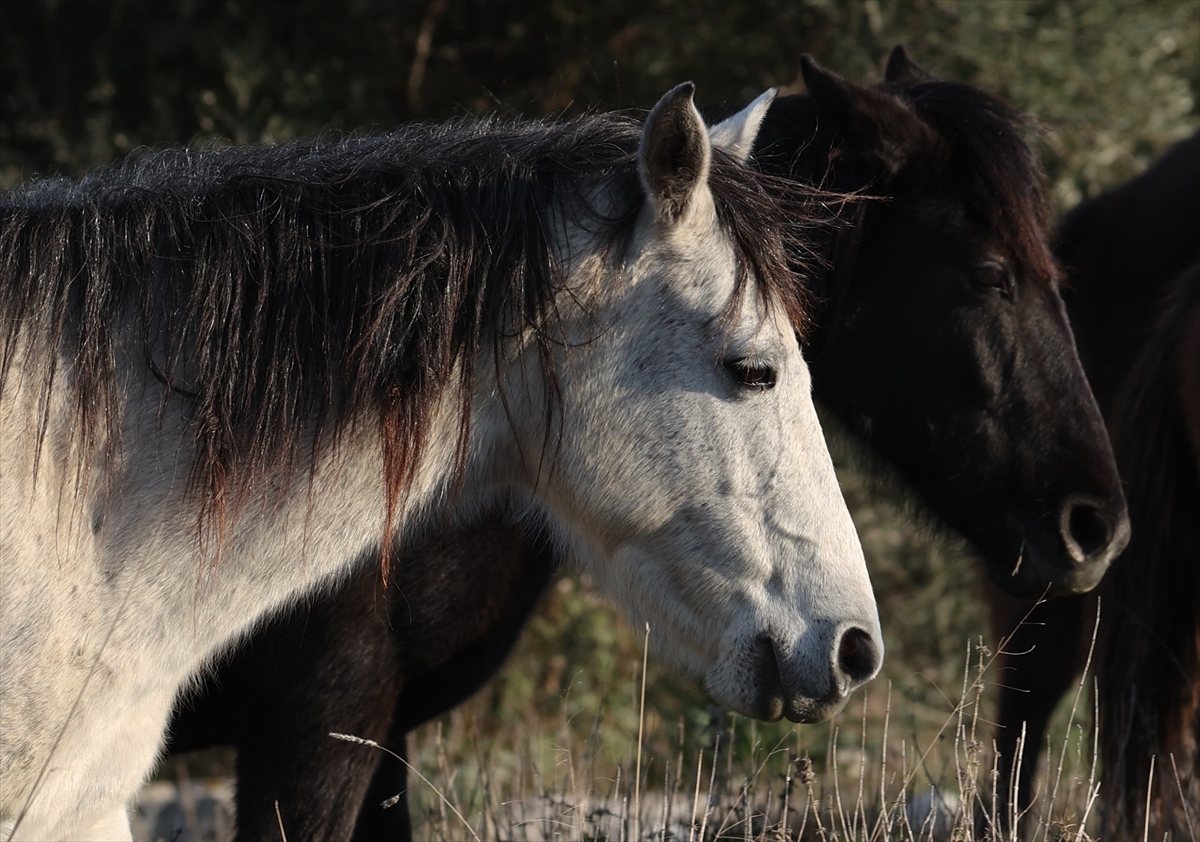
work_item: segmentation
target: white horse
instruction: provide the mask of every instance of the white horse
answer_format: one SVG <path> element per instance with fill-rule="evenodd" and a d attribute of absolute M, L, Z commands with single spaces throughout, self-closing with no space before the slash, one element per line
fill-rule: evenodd
<path fill-rule="evenodd" d="M 784 229 L 761 182 L 742 166 L 771 95 L 707 131 L 684 84 L 665 95 L 641 128 L 617 116 L 517 125 L 475 122 L 413 127 L 389 135 L 263 148 L 157 152 L 78 182 L 36 181 L 2 200 L 0 217 L 0 839 L 130 839 L 127 806 L 154 763 L 176 692 L 194 673 L 267 613 L 345 574 L 355 552 L 419 537 L 502 502 L 546 523 L 568 555 L 637 620 L 651 623 L 661 653 L 730 708 L 752 716 L 812 721 L 828 715 L 879 668 L 882 648 L 872 590 L 811 402 L 809 375 L 794 337 Z"/>

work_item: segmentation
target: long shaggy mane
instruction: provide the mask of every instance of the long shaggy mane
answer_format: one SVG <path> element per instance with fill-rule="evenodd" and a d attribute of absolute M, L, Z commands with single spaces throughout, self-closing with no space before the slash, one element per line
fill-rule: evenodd
<path fill-rule="evenodd" d="M 468 436 L 471 361 L 490 345 L 499 354 L 507 336 L 533 330 L 550 389 L 555 388 L 550 352 L 558 340 L 553 303 L 567 282 L 560 258 L 565 220 L 595 232 L 610 266 L 618 271 L 644 198 L 635 163 L 640 126 L 628 117 L 606 115 L 567 121 L 515 122 L 464 119 L 440 125 L 415 125 L 373 136 L 333 136 L 272 147 L 174 148 L 144 152 L 79 180 L 36 179 L 0 199 L 0 390 L 10 376 L 39 377 L 45 437 L 51 390 L 68 389 L 85 454 L 101 441 L 116 449 L 121 397 L 114 390 L 120 330 L 138 330 L 147 369 L 162 383 L 163 401 L 183 399 L 194 436 L 190 483 L 206 517 L 222 526 L 255 489 L 289 478 L 302 456 L 310 463 L 356 420 L 379 426 L 389 526 L 414 474 L 431 413 L 446 388 L 460 387 L 459 470 Z M 793 185 L 757 176 L 725 155 L 715 154 L 711 178 L 718 216 L 736 244 L 740 284 L 755 283 L 765 299 L 782 305 L 799 328 L 806 309 L 792 259 L 811 213 L 810 199 Z M 17 349 L 39 347 L 34 372 L 13 369 Z"/>
<path fill-rule="evenodd" d="M 947 149 L 942 169 L 935 175 L 940 182 L 954 185 L 966 203 L 967 209 L 983 228 L 997 233 L 1009 256 L 1032 271 L 1033 278 L 1049 283 L 1058 281 L 1059 273 L 1047 243 L 1049 212 L 1047 180 L 1043 166 L 1025 138 L 1036 129 L 1026 117 L 996 97 L 976 87 L 926 76 L 916 81 L 906 80 L 880 85 L 880 89 L 907 103 L 936 133 Z"/>

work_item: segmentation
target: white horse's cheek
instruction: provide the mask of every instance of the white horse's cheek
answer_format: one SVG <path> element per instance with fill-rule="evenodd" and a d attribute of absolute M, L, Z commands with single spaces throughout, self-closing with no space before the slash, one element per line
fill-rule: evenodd
<path fill-rule="evenodd" d="M 650 625 L 650 646 L 656 657 L 673 664 L 683 674 L 698 678 L 716 655 L 717 648 L 704 627 L 705 616 L 719 616 L 724 612 L 695 609 L 706 601 L 680 587 L 680 571 L 667 569 L 661 556 L 647 554 L 640 548 L 626 546 L 614 556 L 619 574 L 605 583 L 610 596 L 623 607 L 639 633 L 645 624 Z"/>
<path fill-rule="evenodd" d="M 718 698 L 737 709 L 760 710 L 743 655 L 759 640 L 770 638 L 793 685 L 799 676 L 812 676 L 811 692 L 816 699 L 830 692 L 828 675 L 841 628 L 857 627 L 879 641 L 878 619 L 860 545 L 844 505 L 808 392 L 810 382 L 806 368 L 797 355 L 790 379 L 753 406 L 755 421 L 733 426 L 749 439 L 727 445 L 733 449 L 744 442 L 745 465 L 758 468 L 744 475 L 746 506 L 738 512 L 759 526 L 741 542 L 742 551 L 706 562 L 728 580 L 722 594 L 741 593 L 741 600 L 727 602 L 716 614 L 727 631 L 719 645 L 723 653 L 706 673 L 706 684 Z M 777 460 L 763 459 L 764 454 L 778 454 Z"/>

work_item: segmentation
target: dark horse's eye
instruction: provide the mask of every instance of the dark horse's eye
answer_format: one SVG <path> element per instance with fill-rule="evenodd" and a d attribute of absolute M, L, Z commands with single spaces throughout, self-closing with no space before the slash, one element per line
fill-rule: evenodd
<path fill-rule="evenodd" d="M 761 359 L 747 358 L 740 358 L 726 361 L 723 366 L 734 378 L 741 385 L 748 388 L 761 389 L 769 389 L 775 386 L 777 377 L 775 368 Z"/>
<path fill-rule="evenodd" d="M 1012 291 L 1012 278 L 1010 270 L 1006 263 L 996 260 L 988 260 L 978 264 L 971 269 L 971 281 L 980 288 L 996 290 L 1006 297 L 1011 297 Z"/>

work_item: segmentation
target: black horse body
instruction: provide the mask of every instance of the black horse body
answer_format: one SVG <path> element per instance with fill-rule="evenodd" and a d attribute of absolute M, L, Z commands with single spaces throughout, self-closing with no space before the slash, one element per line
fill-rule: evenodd
<path fill-rule="evenodd" d="M 1016 804 L 1022 813 L 1033 800 L 1037 761 L 1050 717 L 1063 694 L 1076 685 L 1087 658 L 1101 600 L 1095 657 L 1101 715 L 1099 739 L 1103 764 L 1105 831 L 1119 835 L 1143 835 L 1150 756 L 1158 755 L 1157 783 L 1151 805 L 1151 838 L 1162 838 L 1165 831 L 1188 834 L 1176 792 L 1200 789 L 1200 694 L 1200 491 L 1200 438 L 1200 388 L 1200 339 L 1187 340 L 1186 323 L 1199 319 L 1200 227 L 1200 133 L 1176 145 L 1141 176 L 1072 210 L 1059 225 L 1056 251 L 1068 275 L 1067 305 L 1084 368 L 1110 429 L 1130 505 L 1133 539 L 1100 587 L 1090 594 L 1038 604 L 1005 598 L 1000 626 L 1009 628 L 1026 616 L 1007 649 L 1024 654 L 1010 660 L 1004 675 L 998 720 L 1002 778 L 1006 790 L 1019 734 L 1026 733 Z M 1181 775 L 1177 787 L 1170 753 Z"/>
<path fill-rule="evenodd" d="M 1020 596 L 1081 592 L 1093 586 L 1128 538 L 1127 514 L 1101 418 L 1078 363 L 1042 230 L 1041 170 L 1022 140 L 1019 116 L 977 89 L 935 80 L 896 48 L 884 84 L 871 89 L 850 84 L 805 58 L 804 71 L 811 97 L 784 97 L 773 105 L 755 146 L 758 166 L 772 173 L 862 193 L 837 232 L 818 242 L 831 265 L 827 276 L 811 281 L 821 303 L 809 353 L 816 395 L 864 446 L 919 497 L 933 515 L 972 541 L 997 584 Z M 230 743 L 238 746 L 238 838 L 259 840 L 277 832 L 276 800 L 290 838 L 407 838 L 411 831 L 403 799 L 386 811 L 378 805 L 405 789 L 405 767 L 379 751 L 330 739 L 329 731 L 375 740 L 402 755 L 406 731 L 468 697 L 500 667 L 555 567 L 554 557 L 537 539 L 499 522 L 403 554 L 385 594 L 378 589 L 378 568 L 368 563 L 343 589 L 273 621 L 225 661 L 176 711 L 173 751 Z"/>
<path fill-rule="evenodd" d="M 511 650 L 556 567 L 548 547 L 498 516 L 495 523 L 429 541 L 413 552 L 399 554 L 387 589 L 380 588 L 377 557 L 365 559 L 361 570 L 331 596 L 314 600 L 268 622 L 247 644 L 236 651 L 176 710 L 170 750 L 178 752 L 229 744 L 237 747 L 237 826 L 239 840 L 277 839 L 280 825 L 273 806 L 278 800 L 288 839 L 409 839 L 411 827 L 405 798 L 386 810 L 379 805 L 406 790 L 406 766 L 378 750 L 329 738 L 331 731 L 373 740 L 406 758 L 406 733 L 469 698 L 497 671 Z M 462 558 L 485 558 L 464 576 Z"/>
<path fill-rule="evenodd" d="M 1137 528 L 1134 538 L 1098 591 L 1103 602 L 1095 662 L 1100 760 L 1102 767 L 1104 829 L 1115 838 L 1136 836 L 1148 830 L 1153 838 L 1185 839 L 1200 832 L 1200 373 L 1200 263 L 1195 263 L 1170 285 L 1152 329 L 1120 391 L 1111 424 L 1113 443 Z"/>
<path fill-rule="evenodd" d="M 1179 275 L 1200 257 L 1200 133 L 1176 144 L 1146 172 L 1126 184 L 1072 210 L 1060 224 L 1054 249 L 1068 274 L 1068 310 L 1082 364 L 1104 416 L 1110 419 L 1117 406 L 1118 393 L 1149 337 L 1166 293 Z"/>

